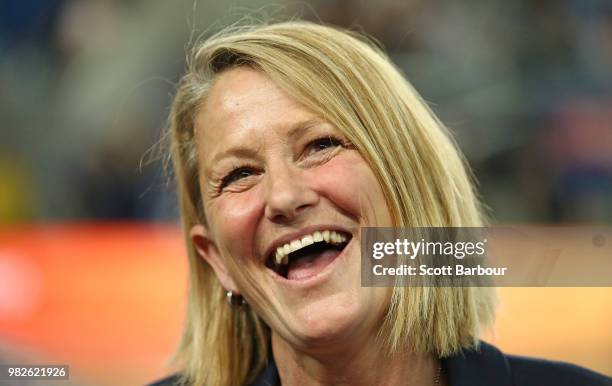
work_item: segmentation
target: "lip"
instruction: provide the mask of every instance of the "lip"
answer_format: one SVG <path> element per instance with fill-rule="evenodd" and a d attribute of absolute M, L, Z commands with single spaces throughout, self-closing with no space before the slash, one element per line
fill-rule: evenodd
<path fill-rule="evenodd" d="M 305 236 L 313 233 L 316 231 L 322 231 L 327 230 L 340 232 L 351 235 L 351 241 L 354 237 L 353 233 L 349 231 L 345 228 L 340 227 L 336 225 L 317 225 L 302 228 L 298 231 L 286 234 L 274 240 L 266 250 L 262 257 L 264 264 L 271 254 L 280 246 L 290 242 L 291 241 Z"/>
<path fill-rule="evenodd" d="M 275 281 L 286 287 L 293 289 L 302 289 L 314 286 L 323 281 L 332 273 L 336 265 L 340 264 L 340 261 L 345 259 L 349 251 L 353 248 L 356 237 L 351 237 L 349 242 L 342 251 L 330 264 L 325 267 L 317 274 L 302 280 L 290 280 L 279 275 L 270 269 L 266 269 L 269 275 L 271 275 Z M 338 228 L 333 230 L 339 230 Z"/>

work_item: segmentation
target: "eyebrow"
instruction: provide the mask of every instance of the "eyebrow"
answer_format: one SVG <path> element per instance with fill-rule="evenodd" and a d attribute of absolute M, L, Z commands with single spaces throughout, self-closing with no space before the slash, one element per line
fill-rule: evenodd
<path fill-rule="evenodd" d="M 327 122 L 318 117 L 317 117 L 302 121 L 295 124 L 289 129 L 288 134 L 289 138 L 294 138 L 303 135 L 303 132 L 311 128 L 320 124 L 326 123 Z"/>
<path fill-rule="evenodd" d="M 229 157 L 244 158 L 257 158 L 258 154 L 258 150 L 252 148 L 241 146 L 240 145 L 231 147 L 214 155 L 210 162 L 210 166 L 214 165 L 222 159 Z M 306 131 L 311 128 L 320 124 L 326 123 L 326 121 L 318 117 L 313 118 L 298 122 L 292 125 L 289 130 L 287 136 L 290 138 L 300 137 Z M 209 175 L 211 171 L 210 168 L 205 168 L 206 174 Z"/>

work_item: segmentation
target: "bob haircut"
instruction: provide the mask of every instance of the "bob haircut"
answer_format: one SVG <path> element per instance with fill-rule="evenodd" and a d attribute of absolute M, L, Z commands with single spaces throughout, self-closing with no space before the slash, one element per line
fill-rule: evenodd
<path fill-rule="evenodd" d="M 483 215 L 464 161 L 447 130 L 377 45 L 360 34 L 302 21 L 290 21 L 276 24 L 229 28 L 194 46 L 188 58 L 187 71 L 180 82 L 169 115 L 170 150 L 179 191 L 180 206 L 190 265 L 190 284 L 186 326 L 174 360 L 181 366 L 184 384 L 242 385 L 252 380 L 268 360 L 270 329 L 249 307 L 239 311 L 233 310 L 224 303 L 225 292 L 210 266 L 198 256 L 187 231 L 197 223 L 206 224 L 199 183 L 194 120 L 218 74 L 239 66 L 248 66 L 265 74 L 297 101 L 335 126 L 350 140 L 369 164 L 381 186 L 395 227 L 477 227 L 483 225 Z M 480 330 L 493 321 L 495 308 L 495 294 L 493 288 L 477 287 L 395 287 L 392 292 L 390 306 L 378 336 L 390 353 L 408 349 L 424 355 L 446 356 L 477 344 Z"/>

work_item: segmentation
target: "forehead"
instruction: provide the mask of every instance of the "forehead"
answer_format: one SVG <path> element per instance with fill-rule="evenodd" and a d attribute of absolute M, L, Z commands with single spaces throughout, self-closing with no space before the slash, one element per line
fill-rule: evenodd
<path fill-rule="evenodd" d="M 282 90 L 266 75 L 248 67 L 239 67 L 220 74 L 214 83 L 195 120 L 195 130 L 199 145 L 209 148 L 213 145 L 220 145 L 234 138 L 238 140 L 242 137 L 246 139 L 261 135 L 264 131 L 281 129 L 289 126 L 296 121 L 309 118 L 314 115 L 299 104 Z"/>

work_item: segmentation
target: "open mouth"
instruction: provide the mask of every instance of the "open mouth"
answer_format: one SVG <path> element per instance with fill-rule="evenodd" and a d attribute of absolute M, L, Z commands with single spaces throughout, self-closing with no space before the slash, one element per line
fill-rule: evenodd
<path fill-rule="evenodd" d="M 340 255 L 349 242 L 352 237 L 349 233 L 325 230 L 327 231 L 317 231 L 310 235 L 303 236 L 301 239 L 297 239 L 278 247 L 274 252 L 272 252 L 266 261 L 266 267 L 288 280 L 302 280 L 316 275 L 320 272 Z"/>

